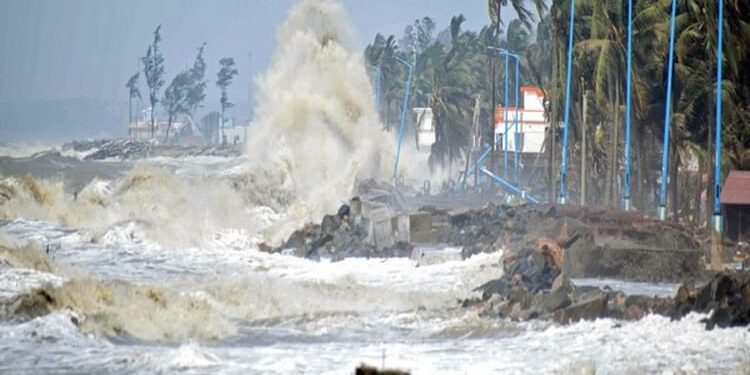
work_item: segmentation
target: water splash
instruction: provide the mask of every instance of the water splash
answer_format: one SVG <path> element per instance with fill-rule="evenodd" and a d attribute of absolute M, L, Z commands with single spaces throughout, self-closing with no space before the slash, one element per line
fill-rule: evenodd
<path fill-rule="evenodd" d="M 303 0 L 291 9 L 288 18 L 278 31 L 277 46 L 270 69 L 258 80 L 258 104 L 246 152 L 251 168 L 269 172 L 275 179 L 273 189 L 286 191 L 288 215 L 283 233 L 305 221 L 318 219 L 324 214 L 335 210 L 351 193 L 357 178 L 379 178 L 385 170 L 392 147 L 392 138 L 382 131 L 374 105 L 373 93 L 361 54 L 353 40 L 353 32 L 344 9 L 338 2 L 322 0 Z"/>

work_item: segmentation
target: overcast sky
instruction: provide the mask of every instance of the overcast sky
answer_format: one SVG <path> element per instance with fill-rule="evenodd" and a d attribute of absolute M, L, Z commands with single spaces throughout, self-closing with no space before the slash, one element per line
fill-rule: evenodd
<path fill-rule="evenodd" d="M 141 69 L 139 58 L 144 54 L 155 26 L 162 24 L 163 47 L 168 81 L 177 70 L 191 65 L 197 47 L 203 42 L 207 42 L 206 53 L 209 78 L 214 81 L 219 58 L 232 55 L 237 62 L 240 73 L 230 93 L 239 108 L 247 106 L 250 78 L 265 70 L 274 47 L 276 27 L 284 20 L 293 0 L 0 0 L 0 102 L 34 101 L 84 97 L 116 101 L 128 101 L 124 83 L 130 75 Z M 428 14 L 438 23 L 438 29 L 445 28 L 451 16 L 462 13 L 467 17 L 466 29 L 478 29 L 487 22 L 486 0 L 343 0 L 361 45 L 365 46 L 379 32 L 401 36 L 405 25 Z M 217 100 L 216 87 L 211 83 L 208 100 Z M 509 8 L 504 15 L 507 20 L 514 16 Z"/>

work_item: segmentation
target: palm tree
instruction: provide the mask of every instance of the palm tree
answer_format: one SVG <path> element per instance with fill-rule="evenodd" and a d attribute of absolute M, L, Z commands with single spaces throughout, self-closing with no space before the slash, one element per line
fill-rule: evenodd
<path fill-rule="evenodd" d="M 450 164 L 463 156 L 467 156 L 471 128 L 472 110 L 475 95 L 480 89 L 474 63 L 480 55 L 476 50 L 479 43 L 479 36 L 469 32 L 461 33 L 461 26 L 466 19 L 461 15 L 452 18 L 450 27 L 451 33 L 451 48 L 447 51 L 437 50 L 431 61 L 433 82 L 432 87 L 431 104 L 436 135 L 436 139 L 430 158 L 431 165 L 443 165 Z"/>
<path fill-rule="evenodd" d="M 495 30 L 495 36 L 499 35 L 501 25 L 503 24 L 501 14 L 501 8 L 510 4 L 514 9 L 518 15 L 519 20 L 524 23 L 525 27 L 531 28 L 533 25 L 534 18 L 533 14 L 526 4 L 529 2 L 535 7 L 538 14 L 542 15 L 547 8 L 546 2 L 542 0 L 488 0 L 488 11 L 493 29 Z"/>
<path fill-rule="evenodd" d="M 126 84 L 126 88 L 128 88 L 129 92 L 129 124 L 133 123 L 132 106 L 133 99 L 141 100 L 141 95 L 139 90 L 137 86 L 137 82 L 139 78 L 140 72 L 136 72 L 134 75 L 129 78 Z"/>
<path fill-rule="evenodd" d="M 405 59 L 409 59 L 400 53 L 395 36 L 392 35 L 387 38 L 380 34 L 377 34 L 373 43 L 367 46 L 365 50 L 365 59 L 368 64 L 375 66 L 379 66 L 381 70 L 381 103 L 383 114 L 384 125 L 388 128 L 395 126 L 395 122 L 391 118 L 391 114 L 396 114 L 400 112 L 401 98 L 403 94 L 404 86 L 405 74 L 402 67 L 395 61 L 394 56 L 398 56 Z"/>

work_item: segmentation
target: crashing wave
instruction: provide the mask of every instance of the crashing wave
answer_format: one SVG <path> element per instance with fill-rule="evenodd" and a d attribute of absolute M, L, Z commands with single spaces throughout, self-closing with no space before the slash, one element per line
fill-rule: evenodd
<path fill-rule="evenodd" d="M 255 123 L 251 125 L 246 152 L 249 173 L 255 176 L 255 186 L 272 194 L 272 199 L 287 210 L 287 216 L 275 239 L 280 239 L 305 222 L 319 219 L 322 215 L 334 211 L 351 193 L 357 178 L 379 177 L 385 169 L 391 150 L 392 138 L 382 131 L 374 105 L 373 93 L 361 54 L 352 38 L 353 33 L 343 6 L 337 2 L 322 0 L 303 0 L 291 9 L 288 18 L 278 31 L 277 46 L 270 68 L 259 80 Z M 270 179 L 273 184 L 264 184 L 264 179 Z"/>

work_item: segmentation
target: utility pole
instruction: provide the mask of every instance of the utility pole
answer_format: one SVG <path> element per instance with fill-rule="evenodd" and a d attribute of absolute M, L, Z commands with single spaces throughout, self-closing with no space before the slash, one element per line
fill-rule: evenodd
<path fill-rule="evenodd" d="M 585 88 L 585 83 L 582 78 L 581 82 L 582 96 L 582 140 L 581 163 L 580 199 L 580 206 L 586 206 L 586 192 L 587 168 L 586 169 L 587 150 L 587 92 Z"/>

